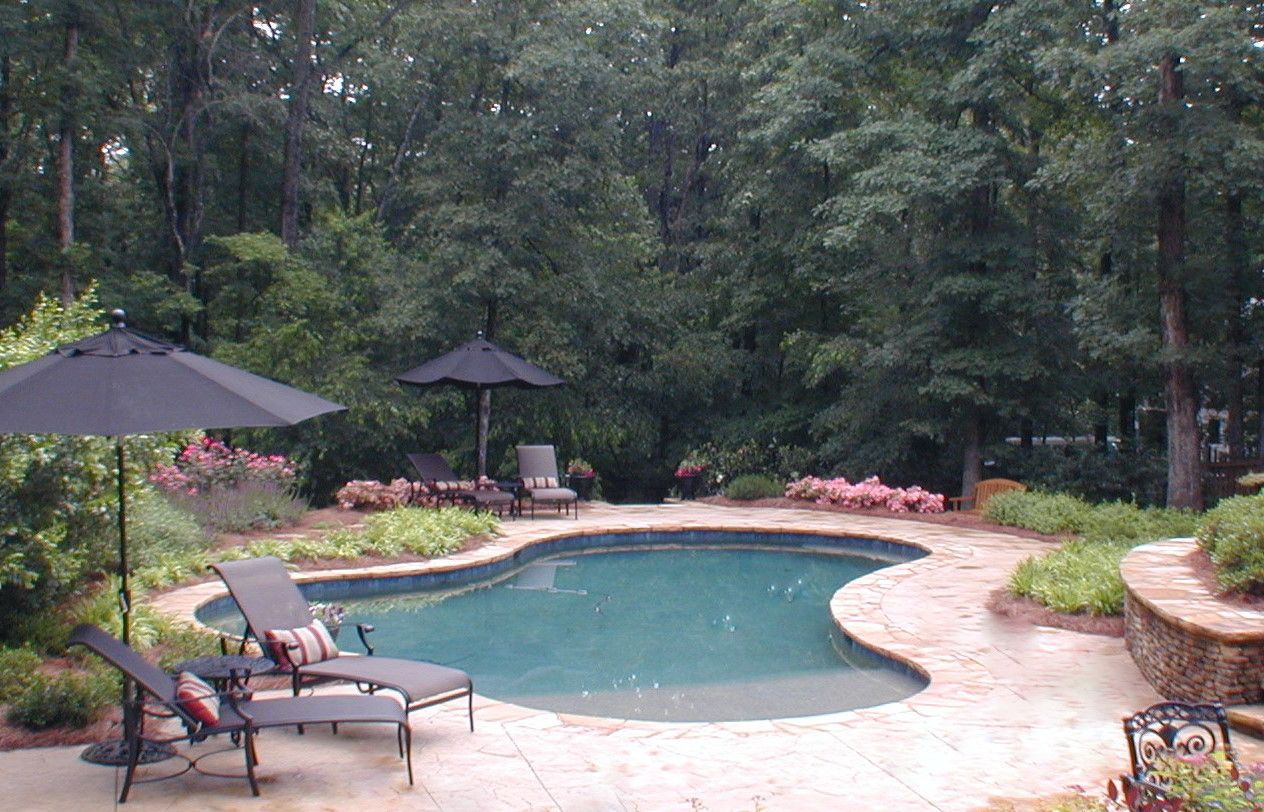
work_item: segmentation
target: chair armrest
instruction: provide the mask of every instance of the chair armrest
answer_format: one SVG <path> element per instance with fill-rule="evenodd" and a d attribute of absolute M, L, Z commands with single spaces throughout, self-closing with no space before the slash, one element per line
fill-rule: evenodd
<path fill-rule="evenodd" d="M 974 496 L 958 496 L 954 497 L 950 497 L 946 500 L 950 511 L 955 510 L 960 511 L 964 509 L 962 506 L 966 501 L 972 503 L 976 500 Z"/>
<path fill-rule="evenodd" d="M 360 623 L 356 625 L 357 633 L 369 656 L 374 655 L 374 647 L 368 642 L 368 634 L 372 633 L 375 629 L 373 625 L 365 623 Z"/>

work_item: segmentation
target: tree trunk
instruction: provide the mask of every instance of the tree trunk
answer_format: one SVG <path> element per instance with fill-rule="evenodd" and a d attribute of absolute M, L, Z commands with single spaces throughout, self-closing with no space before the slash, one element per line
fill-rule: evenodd
<path fill-rule="evenodd" d="M 1134 392 L 1130 390 L 1119 395 L 1118 406 L 1118 418 L 1120 429 L 1120 449 L 1134 450 L 1137 446 L 1136 408 L 1136 397 Z"/>
<path fill-rule="evenodd" d="M 1187 356 L 1189 333 L 1183 272 L 1186 233 L 1185 184 L 1182 172 L 1178 169 L 1176 175 L 1165 179 L 1159 195 L 1157 236 L 1158 240 L 1157 272 L 1162 340 L 1166 360 L 1164 364 L 1165 401 L 1167 410 L 1167 436 L 1168 470 L 1167 505 L 1173 508 L 1200 509 L 1202 505 L 1199 431 L 1197 422 L 1198 398 Z M 1170 55 L 1161 61 L 1159 101 L 1160 106 L 1175 107 L 1183 97 L 1183 82 L 1177 57 Z"/>
<path fill-rule="evenodd" d="M 56 239 L 61 267 L 61 299 L 63 306 L 68 307 L 73 303 L 76 291 L 72 248 L 74 241 L 74 150 L 77 104 L 77 87 L 73 76 L 76 66 L 79 43 L 79 23 L 72 17 L 65 27 L 62 66 L 65 76 L 61 94 L 61 108 L 56 159 Z"/>
<path fill-rule="evenodd" d="M 302 150 L 302 144 L 315 72 L 312 64 L 316 0 L 295 0 L 294 6 L 296 37 L 291 97 L 286 119 L 283 164 L 281 225 L 281 240 L 291 249 L 298 245 Z"/>
<path fill-rule="evenodd" d="M 1243 311 L 1247 303 L 1246 284 L 1249 262 L 1245 237 L 1241 194 L 1235 190 L 1226 195 L 1225 218 L 1226 263 L 1227 267 L 1226 294 L 1230 297 L 1228 322 L 1227 351 L 1229 381 L 1225 438 L 1230 459 L 1241 459 L 1245 456 L 1244 441 L 1245 389 L 1247 331 Z"/>
<path fill-rule="evenodd" d="M 12 113 L 11 78 L 11 57 L 5 53 L 0 59 L 0 292 L 6 288 L 8 279 L 7 258 L 8 232 L 7 233 L 8 215 L 12 198 L 12 184 L 4 180 L 6 165 L 10 157 L 9 130 Z"/>
<path fill-rule="evenodd" d="M 979 407 L 971 407 L 966 413 L 963 438 L 964 443 L 961 494 L 967 496 L 973 494 L 975 487 L 981 478 L 982 470 L 982 415 Z"/>

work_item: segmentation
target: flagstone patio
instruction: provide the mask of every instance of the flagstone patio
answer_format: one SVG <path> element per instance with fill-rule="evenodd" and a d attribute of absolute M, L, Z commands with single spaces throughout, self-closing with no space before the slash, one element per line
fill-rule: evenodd
<path fill-rule="evenodd" d="M 413 713 L 416 785 L 410 788 L 391 746 L 393 731 L 348 727 L 338 734 L 267 731 L 259 740 L 264 797 L 253 800 L 245 784 L 192 775 L 135 789 L 127 808 L 177 810 L 409 809 L 422 810 L 817 810 L 822 809 L 975 810 L 992 800 L 1039 797 L 1079 787 L 1096 789 L 1127 765 L 1119 718 L 1160 699 L 1138 672 L 1118 639 L 1028 625 L 992 615 L 983 605 L 1020 559 L 1050 549 L 1047 543 L 996 533 L 894 519 L 789 509 L 740 509 L 688 503 L 658 506 L 585 506 L 580 519 L 550 518 L 506 522 L 501 540 L 443 561 L 374 568 L 373 574 L 455 566 L 512 555 L 514 550 L 555 535 L 604 530 L 740 529 L 869 536 L 919 545 L 932 555 L 865 576 L 836 594 L 830 608 L 849 635 L 929 673 L 930 686 L 904 701 L 862 710 L 799 719 L 713 724 L 672 724 L 571 717 L 477 698 L 475 733 L 468 733 L 461 702 Z M 111 807 L 118 778 L 115 771 L 79 761 L 80 746 L 0 753 L 0 771 L 11 808 L 94 809 Z M 213 583 L 171 593 L 160 604 L 170 611 L 187 612 L 222 589 Z M 1242 741 L 1245 759 L 1259 758 L 1256 742 Z M 231 753 L 224 766 L 239 767 L 240 756 Z"/>

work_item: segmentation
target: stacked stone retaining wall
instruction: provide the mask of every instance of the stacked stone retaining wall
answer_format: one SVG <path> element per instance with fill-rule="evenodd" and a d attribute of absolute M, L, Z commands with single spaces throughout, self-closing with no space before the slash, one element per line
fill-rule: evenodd
<path fill-rule="evenodd" d="M 1185 701 L 1220 701 L 1230 705 L 1264 702 L 1264 611 L 1229 603 L 1211 594 L 1194 570 L 1190 557 L 1198 552 L 1192 539 L 1175 539 L 1137 547 L 1125 559 L 1120 569 L 1125 583 L 1125 640 L 1128 651 L 1144 677 L 1165 697 Z"/>

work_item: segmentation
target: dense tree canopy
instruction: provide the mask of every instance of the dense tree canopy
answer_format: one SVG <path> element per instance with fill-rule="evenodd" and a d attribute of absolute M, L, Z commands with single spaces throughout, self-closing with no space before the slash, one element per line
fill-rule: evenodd
<path fill-rule="evenodd" d="M 128 308 L 133 325 L 351 405 L 347 413 L 253 441 L 281 446 L 305 460 L 317 499 L 347 479 L 403 474 L 403 452 L 433 448 L 472 461 L 474 403 L 460 390 L 403 391 L 394 375 L 482 331 L 571 382 L 556 392 L 496 392 L 490 468 L 505 470 L 516 442 L 551 442 L 596 464 L 613 496 L 655 495 L 689 448 L 745 449 L 778 472 L 868 474 L 957 493 L 991 469 L 1021 476 L 1075 469 L 1103 495 L 1197 505 L 1200 459 L 1214 442 L 1236 457 L 1259 454 L 1264 390 L 1264 177 L 1264 5 L 1213 0 L 760 0 L 290 0 L 286 2 L 25 0 L 0 6 L 0 320 L 11 323 L 41 291 L 66 298 L 96 280 L 103 304 Z M 1054 456 L 1028 447 L 1044 436 L 1096 436 L 1097 446 Z"/>

